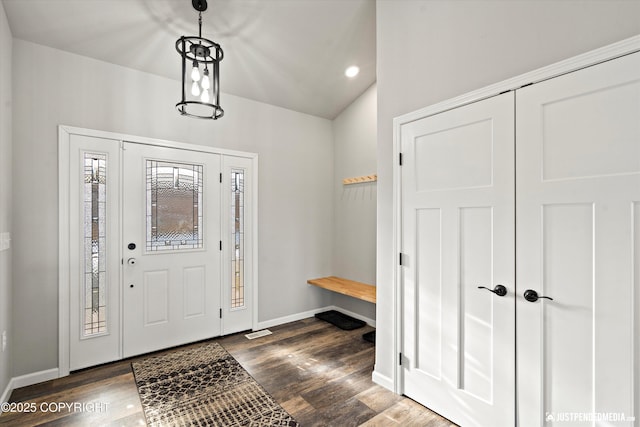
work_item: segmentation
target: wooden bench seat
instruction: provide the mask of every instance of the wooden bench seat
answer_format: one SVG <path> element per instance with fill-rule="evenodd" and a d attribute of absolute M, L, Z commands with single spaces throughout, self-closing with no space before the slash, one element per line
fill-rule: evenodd
<path fill-rule="evenodd" d="M 376 286 L 355 281 L 334 276 L 329 276 L 315 279 L 309 279 L 307 283 L 332 291 L 376 304 Z"/>

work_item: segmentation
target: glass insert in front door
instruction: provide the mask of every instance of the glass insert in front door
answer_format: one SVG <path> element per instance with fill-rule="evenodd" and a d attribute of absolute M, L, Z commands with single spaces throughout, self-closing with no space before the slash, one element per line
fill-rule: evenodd
<path fill-rule="evenodd" d="M 146 251 L 159 251 L 193 249 L 203 248 L 203 231 L 202 227 L 203 209 L 203 165 L 189 164 L 150 160 L 146 160 Z"/>

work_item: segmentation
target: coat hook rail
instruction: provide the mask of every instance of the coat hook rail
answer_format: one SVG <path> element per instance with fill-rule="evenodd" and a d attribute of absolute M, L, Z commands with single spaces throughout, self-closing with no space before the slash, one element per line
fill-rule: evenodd
<path fill-rule="evenodd" d="M 343 184 L 346 185 L 356 184 L 368 182 L 373 182 L 377 181 L 377 174 L 372 174 L 374 175 L 366 175 L 357 177 L 347 178 L 343 179 Z"/>

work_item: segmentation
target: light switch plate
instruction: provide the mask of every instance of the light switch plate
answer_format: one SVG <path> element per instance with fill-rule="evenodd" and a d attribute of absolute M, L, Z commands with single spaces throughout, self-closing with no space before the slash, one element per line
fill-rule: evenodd
<path fill-rule="evenodd" d="M 7 250 L 10 248 L 10 240 L 11 240 L 9 232 L 4 232 L 0 233 L 0 251 Z"/>

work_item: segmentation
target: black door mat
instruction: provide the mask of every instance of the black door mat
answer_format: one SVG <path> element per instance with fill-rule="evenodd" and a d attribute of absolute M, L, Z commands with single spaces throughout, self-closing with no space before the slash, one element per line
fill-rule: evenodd
<path fill-rule="evenodd" d="M 362 337 L 364 340 L 372 343 L 375 344 L 376 338 L 376 332 L 375 330 L 366 333 L 362 335 Z"/>
<path fill-rule="evenodd" d="M 333 310 L 328 311 L 315 314 L 316 318 L 326 321 L 344 330 L 351 330 L 363 327 L 366 325 L 366 322 L 356 319 L 340 312 Z"/>

